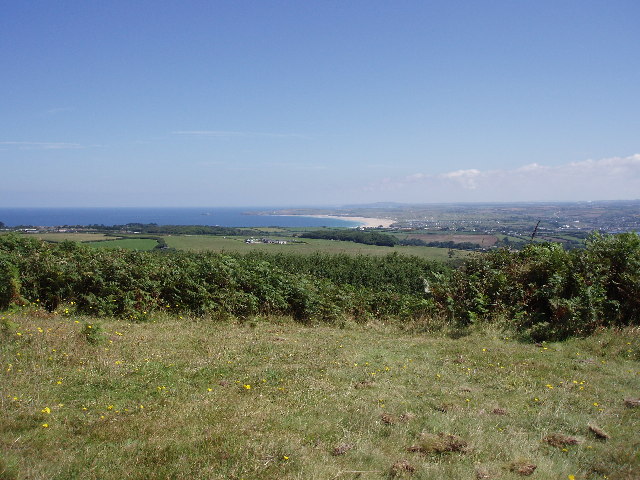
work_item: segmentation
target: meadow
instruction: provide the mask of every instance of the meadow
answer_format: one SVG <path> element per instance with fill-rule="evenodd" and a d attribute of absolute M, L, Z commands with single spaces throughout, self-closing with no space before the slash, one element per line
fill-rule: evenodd
<path fill-rule="evenodd" d="M 97 248 L 115 249 L 120 248 L 134 250 L 152 250 L 158 243 L 157 241 L 149 238 L 137 238 L 134 236 L 112 236 L 99 233 L 59 233 L 39 233 L 26 235 L 27 238 L 35 238 L 49 242 L 57 243 L 67 241 L 79 242 Z"/>
<path fill-rule="evenodd" d="M 413 256 L 431 260 L 444 261 L 463 258 L 469 255 L 467 251 L 444 248 L 407 246 L 385 247 L 348 242 L 312 239 L 308 239 L 286 245 L 264 244 L 246 244 L 245 240 L 251 235 L 239 236 L 201 235 L 154 235 L 165 240 L 168 247 L 183 251 L 200 252 L 208 251 L 241 253 L 256 252 L 307 254 L 322 253 L 335 254 L 384 256 L 394 252 L 404 255 Z M 132 234 L 120 235 L 116 237 L 90 233 L 43 233 L 41 234 L 28 234 L 29 238 L 37 238 L 50 242 L 62 242 L 66 240 L 84 243 L 99 248 L 119 248 L 135 250 L 150 250 L 156 247 L 157 241 L 151 240 L 146 233 L 142 239 Z M 292 241 L 291 234 L 306 231 L 301 228 L 292 229 L 270 228 L 266 227 L 257 229 L 270 239 Z"/>
<path fill-rule="evenodd" d="M 87 242 L 86 244 L 94 248 L 109 249 L 119 249 L 140 250 L 145 251 L 154 249 L 158 244 L 157 240 L 148 238 L 120 238 L 116 239 L 93 242 Z"/>
<path fill-rule="evenodd" d="M 37 238 L 49 242 L 61 242 L 67 240 L 82 242 L 90 242 L 108 240 L 112 240 L 116 239 L 101 233 L 84 233 L 66 232 L 62 233 L 54 232 L 49 232 L 45 233 L 32 233 L 24 235 L 29 238 Z"/>
<path fill-rule="evenodd" d="M 263 244 L 245 244 L 246 237 L 227 237 L 200 235 L 198 236 L 169 236 L 165 237 L 168 246 L 178 250 L 199 251 L 235 252 L 242 253 L 256 251 L 274 253 L 310 254 L 317 253 L 357 255 L 372 255 L 381 256 L 396 252 L 403 255 L 410 255 L 432 260 L 444 261 L 453 258 L 461 258 L 468 255 L 468 252 L 453 250 L 450 258 L 448 248 L 420 247 L 404 246 L 388 247 L 360 244 L 351 242 L 314 239 L 305 239 L 299 243 L 291 243 L 287 245 Z M 271 234 L 267 238 L 289 241 L 293 239 L 289 236 L 279 236 Z"/>
<path fill-rule="evenodd" d="M 566 251 L 556 244 L 532 244 L 520 251 L 499 250 L 469 257 L 457 268 L 409 255 L 359 256 L 319 253 L 292 255 L 261 251 L 231 253 L 95 249 L 75 242 L 49 243 L 14 235 L 0 235 L 0 478 L 5 479 L 216 479 L 295 479 L 390 478 L 511 479 L 525 477 L 568 480 L 633 479 L 640 478 L 640 327 L 640 238 L 634 234 L 607 236 L 593 234 L 583 249 Z"/>
<path fill-rule="evenodd" d="M 492 328 L 462 330 L 425 324 L 408 332 L 383 323 L 304 326 L 285 317 L 255 317 L 247 321 L 214 322 L 203 318 L 182 318 L 153 314 L 142 323 L 74 315 L 70 305 L 50 314 L 33 305 L 2 314 L 0 405 L 0 477 L 4 479 L 320 479 L 387 478 L 514 479 L 529 476 L 539 479 L 635 479 L 640 476 L 639 439 L 640 335 L 638 329 L 602 330 L 589 337 L 539 344 L 521 343 Z"/>

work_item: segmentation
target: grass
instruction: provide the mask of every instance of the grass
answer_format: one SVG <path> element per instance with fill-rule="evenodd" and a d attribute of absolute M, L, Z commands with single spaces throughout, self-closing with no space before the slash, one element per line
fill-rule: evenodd
<path fill-rule="evenodd" d="M 95 233 L 40 233 L 38 234 L 28 234 L 27 237 L 32 237 L 51 242 L 61 242 L 68 240 L 83 243 L 96 248 L 119 248 L 135 250 L 151 250 L 156 247 L 158 241 L 147 238 L 121 238 Z"/>
<path fill-rule="evenodd" d="M 495 235 L 491 235 L 478 233 L 464 233 L 456 232 L 444 233 L 440 232 L 434 233 L 430 232 L 426 233 L 419 232 L 413 233 L 400 232 L 400 233 L 395 234 L 398 238 L 405 239 L 419 239 L 428 242 L 445 242 L 452 241 L 456 243 L 473 243 L 486 248 L 495 245 L 498 239 Z"/>
<path fill-rule="evenodd" d="M 286 245 L 254 244 L 244 244 L 245 239 L 249 236 L 178 235 L 177 235 L 164 235 L 168 246 L 179 250 L 196 251 L 247 252 L 252 251 L 287 252 L 305 254 L 320 252 L 335 254 L 343 253 L 351 255 L 376 255 L 380 256 L 395 252 L 405 255 L 412 255 L 432 260 L 445 261 L 462 258 L 469 255 L 469 251 L 457 250 L 451 250 L 453 257 L 449 256 L 450 250 L 446 248 L 405 246 L 385 247 L 347 242 L 316 239 L 304 239 L 304 243 L 297 243 Z M 69 233 L 46 233 L 42 234 L 29 234 L 44 240 L 55 242 L 67 240 L 82 242 L 98 248 L 121 248 L 137 250 L 152 250 L 157 244 L 156 240 L 134 238 L 130 235 L 126 238 L 116 238 L 99 234 Z M 291 236 L 278 236 L 278 233 L 294 231 L 276 228 L 267 227 L 256 229 L 263 231 L 268 238 L 286 240 L 291 241 Z"/>
<path fill-rule="evenodd" d="M 333 254 L 343 253 L 353 255 L 385 255 L 395 252 L 406 255 L 412 255 L 434 260 L 449 260 L 449 249 L 445 248 L 401 246 L 389 247 L 366 245 L 350 242 L 313 239 L 304 239 L 304 243 L 294 243 L 286 245 L 258 244 L 244 244 L 245 237 L 228 237 L 200 235 L 196 236 L 166 236 L 165 239 L 168 246 L 179 250 L 200 251 L 210 250 L 215 251 L 238 252 L 261 251 L 306 254 L 321 252 Z M 453 258 L 461 258 L 469 254 L 465 251 L 453 250 Z M 291 240 L 291 237 L 280 237 L 272 235 L 268 238 L 276 239 Z"/>
<path fill-rule="evenodd" d="M 61 242 L 67 240 L 78 242 L 90 242 L 113 239 L 115 237 L 110 237 L 104 234 L 98 233 L 36 233 L 32 234 L 24 234 L 25 237 L 30 238 L 34 237 L 43 240 L 51 242 Z"/>
<path fill-rule="evenodd" d="M 75 317 L 72 305 L 52 315 L 37 310 L 2 314 L 0 352 L 0 479 L 145 479 L 176 478 L 214 479 L 487 478 L 514 479 L 533 469 L 535 479 L 634 479 L 640 476 L 639 440 L 640 408 L 626 407 L 623 399 L 638 396 L 640 389 L 640 334 L 637 329 L 623 332 L 605 331 L 591 337 L 541 345 L 523 344 L 491 330 L 468 332 L 461 338 L 399 330 L 382 324 L 305 327 L 282 318 L 256 319 L 243 323 L 169 317 L 160 313 L 143 323 Z M 574 437 L 578 441 L 554 446 L 546 438 Z M 592 425 L 609 434 L 606 440 L 593 435 Z"/>
<path fill-rule="evenodd" d="M 157 244 L 156 240 L 145 238 L 125 238 L 121 239 L 95 242 L 87 242 L 86 244 L 95 248 L 102 248 L 113 249 L 118 248 L 134 250 L 151 250 L 155 248 Z"/>

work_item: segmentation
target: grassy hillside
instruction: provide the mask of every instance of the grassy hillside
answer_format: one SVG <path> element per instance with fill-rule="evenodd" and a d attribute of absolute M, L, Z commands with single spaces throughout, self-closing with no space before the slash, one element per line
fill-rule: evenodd
<path fill-rule="evenodd" d="M 519 343 L 490 330 L 471 332 L 461 338 L 402 332 L 381 324 L 339 328 L 325 326 L 307 327 L 283 318 L 256 319 L 242 324 L 155 315 L 143 324 L 68 315 L 63 308 L 54 314 L 28 307 L 1 315 L 0 350 L 0 479 L 322 479 L 383 478 L 516 479 L 535 469 L 534 479 L 639 479 L 640 408 L 632 406 L 640 391 L 640 334 L 637 328 L 620 331 L 604 330 L 588 338 L 536 345 Z"/>

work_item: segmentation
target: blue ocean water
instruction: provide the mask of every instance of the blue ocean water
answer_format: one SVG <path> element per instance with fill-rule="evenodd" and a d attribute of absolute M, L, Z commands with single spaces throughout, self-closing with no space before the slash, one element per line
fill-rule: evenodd
<path fill-rule="evenodd" d="M 161 225 L 201 225 L 235 227 L 258 227 L 277 226 L 284 227 L 321 226 L 340 227 L 359 226 L 357 222 L 335 219 L 298 216 L 258 215 L 246 213 L 261 210 L 254 208 L 209 208 L 203 207 L 177 208 L 96 208 L 0 208 L 0 221 L 10 227 L 22 225 L 41 226 L 88 225 L 121 225 L 129 223 L 155 223 Z"/>

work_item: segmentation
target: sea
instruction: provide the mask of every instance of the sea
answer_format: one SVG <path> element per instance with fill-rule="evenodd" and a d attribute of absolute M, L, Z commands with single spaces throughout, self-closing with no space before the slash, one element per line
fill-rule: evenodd
<path fill-rule="evenodd" d="M 233 227 L 318 227 L 322 226 L 333 227 L 355 227 L 361 224 L 357 222 L 330 218 L 322 218 L 294 215 L 277 215 L 261 214 L 270 211 L 263 208 L 173 207 L 152 208 L 126 207 L 111 208 L 105 207 L 67 208 L 0 208 L 0 219 L 7 227 L 26 226 L 33 226 L 122 225 L 130 223 L 155 223 L 159 225 L 199 225 Z"/>

